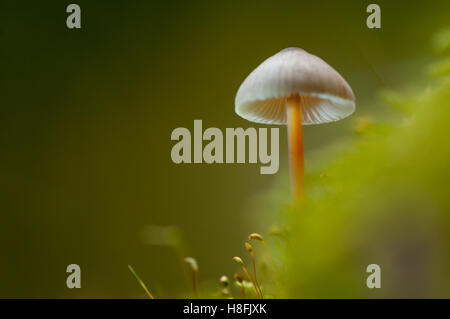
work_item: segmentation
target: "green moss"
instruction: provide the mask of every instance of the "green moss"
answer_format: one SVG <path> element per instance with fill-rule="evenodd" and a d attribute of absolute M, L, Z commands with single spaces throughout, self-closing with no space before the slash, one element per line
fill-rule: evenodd
<path fill-rule="evenodd" d="M 403 95 L 396 92 L 383 92 L 384 104 L 397 110 L 399 115 L 395 122 L 377 119 L 358 121 L 354 138 L 343 145 L 339 143 L 339 153 L 334 144 L 322 152 L 316 166 L 314 157 L 309 160 L 312 166 L 307 177 L 307 204 L 305 208 L 287 212 L 290 229 L 290 239 L 284 252 L 287 266 L 283 279 L 286 297 L 342 297 L 450 297 L 450 200 L 448 184 L 450 180 L 450 81 L 446 76 L 448 67 L 448 58 L 443 57 L 443 62 L 436 63 L 432 75 L 437 78 L 427 80 L 429 84 L 413 93 Z M 382 271 L 382 289 L 367 289 L 366 284 L 366 266 L 373 263 L 380 264 Z M 444 52 L 450 42 L 450 33 L 446 31 L 433 39 L 439 52 Z M 323 157 L 328 159 L 324 164 Z"/>

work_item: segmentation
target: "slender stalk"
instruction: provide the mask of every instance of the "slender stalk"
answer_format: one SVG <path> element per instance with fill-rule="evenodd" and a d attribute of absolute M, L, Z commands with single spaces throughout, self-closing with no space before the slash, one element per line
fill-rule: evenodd
<path fill-rule="evenodd" d="M 192 273 L 193 279 L 193 290 L 195 298 L 199 298 L 198 280 L 198 273 L 197 271 L 193 271 Z"/>
<path fill-rule="evenodd" d="M 251 233 L 248 238 L 251 240 L 255 240 L 259 241 L 263 244 L 268 255 L 277 273 L 279 272 L 278 268 L 273 257 L 267 244 L 265 241 L 264 237 L 258 233 Z"/>
<path fill-rule="evenodd" d="M 199 270 L 197 262 L 194 258 L 190 257 L 186 257 L 184 260 L 189 266 L 191 269 L 192 276 L 193 292 L 195 298 L 199 298 L 199 291 L 198 278 L 198 274 Z"/>
<path fill-rule="evenodd" d="M 261 295 L 257 286 L 251 275 L 250 275 L 248 271 L 244 265 L 241 265 L 241 267 L 248 278 L 252 283 L 255 289 L 257 296 L 261 299 L 262 299 L 262 295 Z"/>
<path fill-rule="evenodd" d="M 131 272 L 134 276 L 138 282 L 145 291 L 149 297 L 150 299 L 154 299 L 153 295 L 150 293 L 145 284 L 140 278 L 136 272 L 134 270 L 131 265 L 128 265 L 128 267 Z"/>
<path fill-rule="evenodd" d="M 246 299 L 245 290 L 245 288 L 243 282 L 241 284 L 241 291 L 242 299 Z"/>
<path fill-rule="evenodd" d="M 298 94 L 290 97 L 286 101 L 287 124 L 288 128 L 288 140 L 290 159 L 291 179 L 294 201 L 296 204 L 303 203 L 305 199 L 304 174 L 304 156 L 302 132 L 302 121 L 301 98 Z"/>
<path fill-rule="evenodd" d="M 240 265 L 245 274 L 252 283 L 255 289 L 256 293 L 257 296 L 262 299 L 262 295 L 260 295 L 258 288 L 255 282 L 245 266 L 243 260 L 239 257 L 236 256 L 232 258 L 236 263 Z"/>
<path fill-rule="evenodd" d="M 255 282 L 257 287 L 259 291 L 260 296 L 262 297 L 262 291 L 257 279 L 256 268 L 256 266 L 255 253 L 252 245 L 247 242 L 245 244 L 246 249 L 249 253 L 251 257 L 253 269 L 254 277 Z"/>
<path fill-rule="evenodd" d="M 259 291 L 259 293 L 261 297 L 262 299 L 263 297 L 262 291 L 257 279 L 256 270 L 256 264 L 254 254 L 251 254 L 251 256 L 253 267 L 254 277 L 256 285 Z"/>

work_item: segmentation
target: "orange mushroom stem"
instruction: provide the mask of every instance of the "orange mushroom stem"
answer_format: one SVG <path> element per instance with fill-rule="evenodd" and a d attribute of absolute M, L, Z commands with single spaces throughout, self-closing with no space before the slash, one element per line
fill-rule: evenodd
<path fill-rule="evenodd" d="M 295 203 L 303 203 L 305 199 L 304 170 L 304 156 L 302 132 L 302 122 L 301 97 L 297 94 L 286 99 L 287 126 L 288 126 L 288 140 L 290 161 L 291 179 L 293 195 Z"/>

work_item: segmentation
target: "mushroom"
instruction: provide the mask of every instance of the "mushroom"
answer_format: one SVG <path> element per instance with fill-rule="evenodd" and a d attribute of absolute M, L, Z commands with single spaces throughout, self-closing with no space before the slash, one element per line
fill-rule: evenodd
<path fill-rule="evenodd" d="M 355 99 L 352 89 L 339 73 L 320 58 L 301 49 L 292 47 L 284 49 L 263 62 L 252 72 L 248 76 L 241 85 L 236 95 L 235 102 L 235 110 L 238 115 L 252 122 L 268 124 L 288 125 L 288 142 L 290 157 L 291 180 L 295 202 L 303 202 L 305 197 L 304 184 L 304 158 L 302 132 L 302 125 L 311 125 L 337 121 L 346 117 L 353 113 L 355 109 Z"/>

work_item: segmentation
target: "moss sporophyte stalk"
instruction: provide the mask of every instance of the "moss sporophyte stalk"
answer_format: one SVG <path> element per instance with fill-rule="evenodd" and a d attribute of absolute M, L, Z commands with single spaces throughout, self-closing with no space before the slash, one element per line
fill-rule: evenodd
<path fill-rule="evenodd" d="M 240 268 L 244 274 L 239 273 L 235 273 L 234 277 L 236 285 L 239 289 L 240 293 L 238 297 L 243 298 L 252 297 L 263 298 L 262 286 L 258 281 L 256 273 L 257 267 L 254 248 L 250 243 L 245 242 L 244 245 L 251 258 L 253 275 L 250 272 L 245 265 L 243 259 L 237 256 L 233 257 L 232 259 Z M 187 257 L 182 260 L 188 265 L 191 274 L 192 294 L 193 298 L 200 298 L 199 279 L 199 267 L 196 259 L 191 257 Z M 226 298 L 234 298 L 233 293 L 233 288 L 229 279 L 227 276 L 224 275 L 219 278 L 220 290 L 219 288 L 218 296 Z M 144 290 L 149 298 L 154 299 L 154 297 L 150 292 L 146 285 L 132 267 L 128 265 L 130 271 Z M 248 236 L 253 238 L 257 237 L 263 239 L 261 235 L 255 233 Z M 244 280 L 244 276 L 248 279 L 248 281 Z"/>

